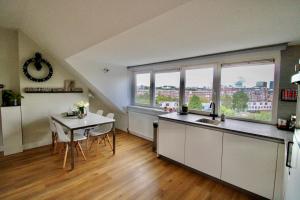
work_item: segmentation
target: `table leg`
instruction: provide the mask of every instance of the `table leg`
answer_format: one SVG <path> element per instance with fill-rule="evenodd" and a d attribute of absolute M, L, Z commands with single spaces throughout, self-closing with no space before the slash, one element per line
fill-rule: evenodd
<path fill-rule="evenodd" d="M 115 133 L 116 135 L 115 130 L 115 122 L 113 122 L 113 154 L 115 154 L 116 148 L 116 142 Z"/>
<path fill-rule="evenodd" d="M 71 149 L 71 157 L 70 155 L 71 159 L 71 170 L 75 169 L 74 168 L 74 133 L 72 129 L 71 131 L 71 145 L 70 143 Z"/>

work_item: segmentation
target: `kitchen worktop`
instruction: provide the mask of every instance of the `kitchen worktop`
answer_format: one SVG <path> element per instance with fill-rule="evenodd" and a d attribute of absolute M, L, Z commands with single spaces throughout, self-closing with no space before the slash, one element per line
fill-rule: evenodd
<path fill-rule="evenodd" d="M 281 130 L 277 129 L 277 127 L 273 125 L 265 124 L 250 122 L 242 121 L 238 120 L 226 119 L 225 122 L 221 122 L 220 124 L 216 125 L 207 124 L 207 123 L 196 122 L 196 120 L 201 118 L 205 118 L 212 119 L 208 116 L 194 114 L 180 115 L 175 112 L 166 114 L 158 115 L 159 119 L 163 119 L 171 121 L 176 121 L 182 123 L 217 129 L 230 132 L 234 134 L 243 135 L 249 136 L 272 141 L 280 143 L 285 143 L 285 141 L 292 140 L 293 132 Z M 215 119 L 220 121 L 220 117 Z"/>

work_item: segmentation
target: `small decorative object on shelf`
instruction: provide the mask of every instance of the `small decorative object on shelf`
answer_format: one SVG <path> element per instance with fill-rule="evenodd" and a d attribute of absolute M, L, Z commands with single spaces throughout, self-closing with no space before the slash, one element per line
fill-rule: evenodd
<path fill-rule="evenodd" d="M 225 114 L 223 112 L 221 115 L 221 121 L 224 122 L 225 120 Z"/>
<path fill-rule="evenodd" d="M 64 90 L 67 91 L 73 91 L 73 90 L 75 87 L 75 81 L 73 80 L 65 80 L 64 83 Z"/>
<path fill-rule="evenodd" d="M 295 89 L 282 89 L 281 92 L 281 101 L 285 101 L 296 102 L 297 100 L 297 90 Z"/>
<path fill-rule="evenodd" d="M 88 102 L 80 101 L 81 102 L 77 102 L 75 105 L 75 106 L 78 110 L 78 118 L 80 119 L 84 118 L 87 114 L 87 110 L 86 109 L 89 105 L 89 103 Z"/>

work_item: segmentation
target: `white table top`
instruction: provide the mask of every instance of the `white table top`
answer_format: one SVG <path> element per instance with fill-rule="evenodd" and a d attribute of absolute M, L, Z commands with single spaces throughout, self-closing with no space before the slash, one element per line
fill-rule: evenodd
<path fill-rule="evenodd" d="M 54 115 L 50 117 L 54 118 L 52 119 L 60 123 L 70 130 L 74 130 L 79 129 L 91 127 L 103 124 L 111 123 L 115 122 L 115 120 L 107 117 L 101 116 L 97 114 L 92 113 L 88 113 L 86 117 L 82 119 L 80 119 L 76 117 L 65 117 L 61 115 Z"/>

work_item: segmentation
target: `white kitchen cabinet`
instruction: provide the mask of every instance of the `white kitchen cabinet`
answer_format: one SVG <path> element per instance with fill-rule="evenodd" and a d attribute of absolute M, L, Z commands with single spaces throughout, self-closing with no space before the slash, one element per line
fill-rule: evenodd
<path fill-rule="evenodd" d="M 148 114 L 133 112 L 129 112 L 129 132 L 138 136 L 152 141 L 153 139 L 153 122 L 158 120 L 159 119 L 155 116 L 150 115 Z"/>
<path fill-rule="evenodd" d="M 276 168 L 277 153 L 278 145 L 277 143 L 261 140 L 237 135 L 224 133 L 223 140 L 222 174 L 221 179 L 226 182 L 230 183 L 239 187 L 260 195 L 267 198 L 272 199 L 273 197 L 274 184 L 275 180 Z"/>
<path fill-rule="evenodd" d="M 3 143 L 4 155 L 8 155 L 16 153 L 21 152 L 23 151 L 22 140 L 21 118 L 21 113 L 20 106 L 15 106 L 11 107 L 1 107 L 1 128 L 3 140 Z"/>
<path fill-rule="evenodd" d="M 185 156 L 185 164 L 188 166 L 205 173 L 212 176 L 220 179 L 221 174 L 222 148 L 222 141 L 223 133 L 219 131 L 212 130 L 203 128 L 190 126 L 186 126 L 186 133 Z"/>
<path fill-rule="evenodd" d="M 179 123 L 171 122 L 159 119 L 159 123 L 158 142 L 158 154 L 169 158 L 176 161 L 184 164 L 184 158 L 185 138 L 185 125 Z"/>

